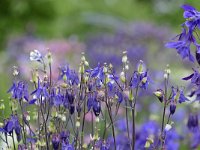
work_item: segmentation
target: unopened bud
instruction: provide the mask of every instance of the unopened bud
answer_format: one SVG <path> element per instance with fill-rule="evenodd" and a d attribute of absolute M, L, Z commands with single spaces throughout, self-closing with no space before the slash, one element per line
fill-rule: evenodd
<path fill-rule="evenodd" d="M 48 63 L 51 64 L 53 60 L 52 59 L 52 55 L 50 51 L 49 51 L 47 55 Z"/>
<path fill-rule="evenodd" d="M 127 52 L 125 51 L 123 52 L 122 63 L 127 63 L 128 59 L 127 56 Z"/>
<path fill-rule="evenodd" d="M 154 91 L 154 95 L 158 98 L 161 103 L 163 102 L 164 96 L 164 91 L 162 89 L 158 89 L 155 93 Z"/>
<path fill-rule="evenodd" d="M 120 75 L 120 79 L 124 84 L 126 80 L 125 76 L 125 73 L 123 72 L 121 72 Z"/>
<path fill-rule="evenodd" d="M 139 74 L 142 74 L 143 73 L 145 68 L 144 64 L 142 60 L 139 61 L 141 62 L 139 62 L 137 70 Z"/>

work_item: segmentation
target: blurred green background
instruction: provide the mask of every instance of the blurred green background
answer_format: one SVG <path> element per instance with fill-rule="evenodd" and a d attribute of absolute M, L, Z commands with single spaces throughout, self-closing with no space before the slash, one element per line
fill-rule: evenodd
<path fill-rule="evenodd" d="M 2 0 L 0 3 L 0 30 L 1 34 L 0 39 L 0 48 L 2 52 L 6 44 L 6 39 L 12 34 L 20 34 L 28 32 L 34 32 L 34 34 L 40 37 L 47 38 L 54 38 L 67 37 L 73 34 L 77 35 L 83 40 L 87 33 L 92 31 L 101 30 L 92 24 L 92 22 L 98 21 L 99 22 L 103 22 L 109 19 L 123 20 L 124 22 L 135 21 L 144 21 L 153 22 L 159 25 L 166 25 L 171 27 L 176 30 L 183 21 L 182 15 L 182 11 L 180 8 L 181 4 L 188 3 L 198 7 L 199 1 L 181 0 L 113 0 L 56 0 Z M 97 20 L 93 19 L 96 18 Z"/>

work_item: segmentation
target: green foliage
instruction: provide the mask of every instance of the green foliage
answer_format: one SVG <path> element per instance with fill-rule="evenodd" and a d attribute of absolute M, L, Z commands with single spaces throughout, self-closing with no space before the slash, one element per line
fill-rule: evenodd
<path fill-rule="evenodd" d="M 88 31 L 94 31 L 100 30 L 98 25 L 112 19 L 116 20 L 129 21 L 135 20 L 156 22 L 160 24 L 166 23 L 173 26 L 178 24 L 182 22 L 181 17 L 179 2 L 171 0 L 170 3 L 174 4 L 174 9 L 167 13 L 160 13 L 156 11 L 155 6 L 156 0 L 122 0 L 124 1 L 116 0 L 56 0 L 58 1 L 52 0 L 2 0 L 0 3 L 0 16 L 1 20 L 0 25 L 0 30 L 1 34 L 0 39 L 0 50 L 5 46 L 6 39 L 10 34 L 14 34 L 25 33 L 28 31 L 35 32 L 36 35 L 41 36 L 47 38 L 55 38 L 64 37 L 68 36 L 72 34 L 76 34 L 84 38 L 84 37 Z M 193 4 L 191 5 L 197 6 L 198 2 L 196 1 L 191 1 L 187 0 L 186 3 Z"/>

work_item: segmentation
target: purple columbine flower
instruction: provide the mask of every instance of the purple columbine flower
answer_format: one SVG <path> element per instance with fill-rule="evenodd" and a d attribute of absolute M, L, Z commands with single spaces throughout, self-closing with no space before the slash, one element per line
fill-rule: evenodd
<path fill-rule="evenodd" d="M 13 84 L 9 90 L 7 92 L 12 94 L 12 98 L 19 100 L 22 100 L 24 98 L 27 102 L 29 98 L 28 89 L 27 83 L 26 85 L 23 81 L 21 81 L 17 82 L 19 83 L 13 83 Z"/>
<path fill-rule="evenodd" d="M 101 87 L 102 84 L 104 84 L 105 78 L 106 77 L 104 72 L 103 71 L 103 66 L 99 66 L 101 65 L 99 63 L 98 66 L 93 69 L 90 69 L 85 72 L 87 72 L 91 74 L 89 75 L 93 78 L 96 78 L 95 82 L 97 87 Z M 113 84 L 116 82 L 114 81 L 119 79 L 118 78 L 117 76 L 113 76 L 113 75 L 108 73 L 108 76 L 107 76 L 109 80 L 107 83 L 107 84 L 109 91 L 112 91 L 113 87 Z"/>
<path fill-rule="evenodd" d="M 92 95 L 89 95 L 88 97 L 87 104 L 87 108 L 89 112 L 93 106 L 93 103 L 94 99 Z"/>
<path fill-rule="evenodd" d="M 123 100 L 123 96 L 122 91 L 121 93 L 118 89 L 115 93 L 117 96 L 118 103 L 121 103 Z"/>
<path fill-rule="evenodd" d="M 60 74 L 58 78 L 60 80 L 64 78 L 64 76 L 67 80 L 67 83 L 71 85 L 75 85 L 74 84 L 78 85 L 79 83 L 79 79 L 78 75 L 75 71 L 75 70 L 70 69 L 69 66 L 64 66 L 60 68 Z"/>
<path fill-rule="evenodd" d="M 183 80 L 191 80 L 191 83 L 197 85 L 197 86 L 200 85 L 200 74 L 198 70 L 193 69 L 194 72 L 190 75 L 186 77 L 183 78 Z"/>
<path fill-rule="evenodd" d="M 108 141 L 105 141 L 101 139 L 99 139 L 96 143 L 95 147 L 100 149 L 101 150 L 109 150 L 111 148 L 110 141 L 106 140 Z"/>
<path fill-rule="evenodd" d="M 74 150 L 75 149 L 73 145 L 73 144 L 62 142 L 62 146 L 61 150 Z"/>
<path fill-rule="evenodd" d="M 19 144 L 18 146 L 18 150 L 27 150 L 27 147 L 23 144 Z"/>
<path fill-rule="evenodd" d="M 192 84 L 196 85 L 194 86 L 196 87 L 192 90 L 190 95 L 189 96 L 191 97 L 195 95 L 197 96 L 196 99 L 196 100 L 200 100 L 200 86 L 199 88 L 200 82 L 200 74 L 198 70 L 193 69 L 194 72 L 188 76 L 183 78 L 183 80 L 190 80 Z"/>
<path fill-rule="evenodd" d="M 196 114 L 190 114 L 188 119 L 187 126 L 190 131 L 192 131 L 196 132 L 198 129 L 199 123 L 198 119 L 198 115 Z"/>
<path fill-rule="evenodd" d="M 54 150 L 58 150 L 59 148 L 60 140 L 60 136 L 58 134 L 54 134 L 53 136 L 52 134 L 52 145 Z"/>
<path fill-rule="evenodd" d="M 4 126 L 2 126 L 4 127 L 0 129 L 0 131 L 6 133 L 6 134 L 10 134 L 14 132 L 15 130 L 15 134 L 16 132 L 18 143 L 21 139 L 21 126 L 19 122 L 18 117 L 15 115 L 11 115 L 9 119 L 6 121 Z"/>
<path fill-rule="evenodd" d="M 181 103 L 186 101 L 190 101 L 184 96 L 183 89 L 176 88 L 172 87 L 172 95 L 171 99 L 175 102 L 177 102 Z"/>
<path fill-rule="evenodd" d="M 100 101 L 99 101 L 95 99 L 94 98 L 93 105 L 93 111 L 95 115 L 95 116 L 99 116 L 101 111 L 101 105 Z"/>
<path fill-rule="evenodd" d="M 69 109 L 69 111 L 71 115 L 75 112 L 75 105 L 74 104 L 70 104 Z"/>
<path fill-rule="evenodd" d="M 60 134 L 60 139 L 63 141 L 61 142 L 69 143 L 70 132 L 68 131 L 62 131 Z"/>
<path fill-rule="evenodd" d="M 199 147 L 200 143 L 200 132 L 193 132 L 192 135 L 190 142 L 191 140 L 191 149 L 197 149 Z"/>
<path fill-rule="evenodd" d="M 173 42 L 168 42 L 165 46 L 168 48 L 174 48 L 176 49 L 178 54 L 183 58 L 181 59 L 189 58 L 190 61 L 194 62 L 194 58 L 192 54 L 191 56 L 190 47 L 190 43 L 189 43 L 185 41 L 175 41 Z"/>
<path fill-rule="evenodd" d="M 136 70 L 133 74 L 132 79 L 130 82 L 130 86 L 133 88 L 137 88 L 135 87 L 140 86 L 140 88 L 145 89 L 146 90 L 149 84 L 149 79 L 150 81 L 148 74 L 148 72 L 147 71 L 140 73 L 137 71 Z"/>
<path fill-rule="evenodd" d="M 68 102 L 71 104 L 75 103 L 74 102 L 75 96 L 74 97 L 73 93 L 67 93 Z"/>
<path fill-rule="evenodd" d="M 59 87 L 57 94 L 56 94 L 51 98 L 53 98 L 53 102 L 54 106 L 58 106 L 62 105 L 64 100 L 64 96 L 61 92 L 60 88 Z"/>
<path fill-rule="evenodd" d="M 35 95 L 35 98 L 28 103 L 32 103 L 36 101 L 36 99 L 40 99 L 41 97 L 48 98 L 50 96 L 48 92 L 48 83 L 44 83 L 41 85 L 39 78 L 38 80 L 38 84 L 37 89 L 32 92 L 31 95 Z"/>
<path fill-rule="evenodd" d="M 185 19 L 186 17 L 186 21 L 185 24 L 189 29 L 194 30 L 197 26 L 200 30 L 200 12 L 199 12 L 193 7 L 189 5 L 183 5 L 182 8 L 184 9 L 184 13 L 183 15 Z"/>
<path fill-rule="evenodd" d="M 136 140 L 135 149 L 144 149 L 144 147 L 148 137 L 151 135 L 155 136 L 154 137 L 154 143 L 158 143 L 157 142 L 159 136 L 159 132 L 160 128 L 158 123 L 154 121 L 149 121 L 144 123 L 143 123 L 140 128 L 140 130 L 136 133 L 137 137 L 136 135 Z M 150 149 L 154 146 L 152 145 L 151 144 Z"/>
<path fill-rule="evenodd" d="M 175 129 L 172 129 L 167 132 L 166 133 L 166 138 L 165 142 L 166 146 L 166 150 L 179 150 L 180 147 L 178 146 L 180 146 L 179 141 L 181 138 L 179 134 L 177 133 Z"/>
<path fill-rule="evenodd" d="M 190 47 L 192 43 L 196 46 L 196 58 L 198 63 L 200 63 L 199 56 L 199 45 L 196 40 L 195 36 L 193 34 L 197 26 L 200 30 L 200 12 L 199 12 L 193 7 L 189 5 L 183 5 L 182 8 L 184 9 L 184 13 L 183 15 L 186 20 L 182 25 L 182 33 L 176 37 L 178 37 L 178 40 L 176 41 L 168 42 L 165 46 L 168 48 L 174 48 L 176 49 L 178 54 L 182 57 L 182 59 L 188 58 L 191 62 L 194 62 L 194 57 L 191 53 Z"/>
<path fill-rule="evenodd" d="M 101 111 L 101 103 L 98 99 L 97 101 L 97 94 L 96 93 L 93 95 L 89 95 L 87 102 L 87 108 L 89 112 L 92 108 L 93 110 L 93 111 L 95 115 L 95 116 L 99 116 L 99 115 Z"/>
<path fill-rule="evenodd" d="M 176 108 L 176 102 L 173 100 L 171 100 L 170 105 L 170 113 L 172 116 L 175 112 Z"/>

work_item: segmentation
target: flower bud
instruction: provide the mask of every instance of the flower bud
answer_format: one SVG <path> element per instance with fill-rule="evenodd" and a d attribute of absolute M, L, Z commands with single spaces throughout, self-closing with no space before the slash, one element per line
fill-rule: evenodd
<path fill-rule="evenodd" d="M 19 73 L 19 71 L 18 67 L 14 66 L 13 67 L 13 76 L 17 76 Z"/>
<path fill-rule="evenodd" d="M 127 70 L 129 70 L 129 65 L 127 63 L 125 66 L 125 70 L 129 71 Z"/>
<path fill-rule="evenodd" d="M 69 109 L 71 116 L 73 114 L 75 110 L 75 106 L 72 104 L 73 105 L 70 105 Z"/>
<path fill-rule="evenodd" d="M 87 61 L 86 60 L 83 52 L 82 54 L 81 61 L 83 62 Z"/>
<path fill-rule="evenodd" d="M 93 111 L 96 117 L 100 115 L 101 109 L 101 105 L 99 101 L 95 100 L 93 104 Z"/>
<path fill-rule="evenodd" d="M 197 129 L 198 129 L 198 123 L 199 125 L 198 120 L 198 115 L 196 114 L 190 114 L 188 120 L 187 127 L 188 125 L 189 130 L 193 131 Z"/>
<path fill-rule="evenodd" d="M 126 80 L 125 76 L 125 73 L 123 72 L 121 72 L 120 75 L 120 79 L 124 84 Z"/>
<path fill-rule="evenodd" d="M 169 63 L 167 66 L 166 72 L 168 75 L 171 74 L 171 71 L 169 67 Z"/>
<path fill-rule="evenodd" d="M 133 101 L 134 99 L 133 92 L 131 90 L 129 93 L 129 101 Z"/>
<path fill-rule="evenodd" d="M 108 69 L 105 62 L 103 69 L 103 72 L 106 73 L 108 72 Z"/>
<path fill-rule="evenodd" d="M 172 100 L 170 104 L 170 113 L 172 116 L 175 112 L 176 108 L 176 102 Z"/>
<path fill-rule="evenodd" d="M 137 68 L 138 73 L 141 74 L 144 72 L 145 68 L 144 64 L 142 60 L 140 60 L 140 61 Z"/>
<path fill-rule="evenodd" d="M 52 55 L 50 51 L 49 51 L 47 55 L 48 63 L 51 64 L 52 64 L 53 59 L 52 61 Z"/>
<path fill-rule="evenodd" d="M 67 93 L 68 100 L 70 104 L 73 104 L 75 98 L 73 94 L 69 93 L 68 95 Z"/>
<path fill-rule="evenodd" d="M 162 89 L 158 89 L 155 93 L 154 91 L 154 95 L 158 98 L 161 103 L 163 102 L 164 96 L 164 91 Z"/>
<path fill-rule="evenodd" d="M 84 65 L 80 64 L 79 71 L 79 73 L 84 73 L 85 72 L 85 68 Z"/>
<path fill-rule="evenodd" d="M 155 143 L 154 142 L 154 136 L 152 135 L 150 135 L 147 139 L 144 147 L 147 148 L 149 148 L 151 144 Z"/>
<path fill-rule="evenodd" d="M 126 64 L 124 63 L 127 63 L 128 59 L 127 56 L 127 52 L 125 51 L 123 52 L 122 63 Z"/>
<path fill-rule="evenodd" d="M 93 83 L 92 85 L 91 81 L 88 85 L 88 91 L 91 92 L 93 87 Z"/>
<path fill-rule="evenodd" d="M 80 121 L 76 121 L 76 127 L 80 127 Z"/>
<path fill-rule="evenodd" d="M 52 137 L 52 145 L 54 150 L 58 150 L 59 149 L 60 139 L 59 135 L 58 134 L 54 134 Z"/>
<path fill-rule="evenodd" d="M 84 61 L 84 65 L 88 67 L 89 66 L 89 62 L 88 61 Z"/>

